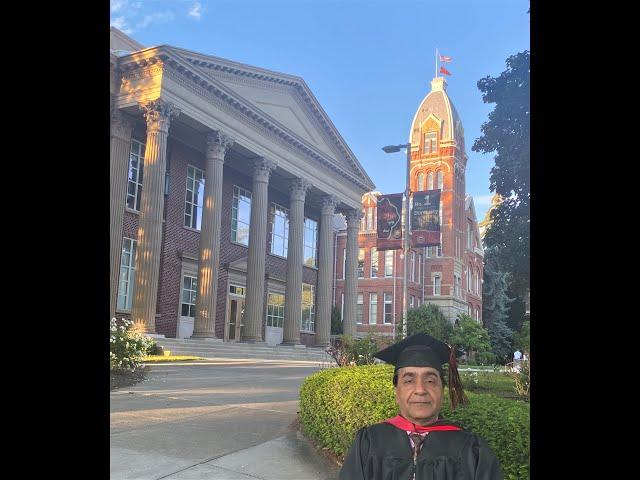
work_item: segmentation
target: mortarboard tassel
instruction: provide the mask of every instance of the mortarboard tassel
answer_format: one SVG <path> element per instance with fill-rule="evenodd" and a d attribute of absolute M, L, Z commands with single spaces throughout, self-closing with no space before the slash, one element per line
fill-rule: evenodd
<path fill-rule="evenodd" d="M 462 383 L 458 372 L 456 356 L 455 354 L 456 350 L 455 346 L 451 346 L 450 350 L 449 367 L 449 391 L 452 408 L 454 411 L 458 404 L 467 405 L 468 400 L 464 392 Z"/>

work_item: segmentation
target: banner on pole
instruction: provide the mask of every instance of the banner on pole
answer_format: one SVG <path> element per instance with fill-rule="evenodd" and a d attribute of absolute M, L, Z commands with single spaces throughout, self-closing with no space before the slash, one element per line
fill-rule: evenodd
<path fill-rule="evenodd" d="M 402 207 L 403 193 L 378 196 L 377 203 L 377 250 L 385 250 L 402 249 Z"/>
<path fill-rule="evenodd" d="M 411 238 L 413 247 L 435 246 L 440 244 L 440 221 L 439 214 L 441 190 L 436 189 L 417 192 L 413 194 L 413 203 L 411 215 L 411 220 L 412 234 Z"/>

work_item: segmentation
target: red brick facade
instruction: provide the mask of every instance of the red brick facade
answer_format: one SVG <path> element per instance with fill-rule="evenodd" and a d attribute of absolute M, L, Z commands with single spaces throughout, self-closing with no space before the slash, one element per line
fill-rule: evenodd
<path fill-rule="evenodd" d="M 205 171 L 204 154 L 185 145 L 170 136 L 167 147 L 167 171 L 170 181 L 169 193 L 165 197 L 163 232 L 158 289 L 157 311 L 155 324 L 157 333 L 169 337 L 176 337 L 180 312 L 183 267 L 188 264 L 197 278 L 197 263 L 200 231 L 184 226 L 185 196 L 188 164 Z M 227 157 L 224 167 L 223 182 L 220 263 L 217 292 L 216 333 L 217 338 L 224 338 L 229 286 L 229 265 L 247 258 L 249 248 L 231 241 L 231 227 L 233 192 L 233 185 L 252 191 L 252 177 L 233 168 L 234 160 Z M 271 223 L 268 221 L 265 278 L 286 283 L 287 259 L 270 253 Z M 138 213 L 130 210 L 125 210 L 123 224 L 123 237 L 137 239 Z M 288 194 L 269 188 L 268 203 L 275 202 L 285 207 L 289 205 Z M 317 287 L 317 269 L 303 266 L 303 282 Z M 301 342 L 309 346 L 315 345 L 315 334 L 301 332 Z M 140 124 L 134 132 L 134 139 L 144 142 L 144 127 Z M 320 214 L 316 211 L 305 210 L 305 216 L 317 221 L 319 226 Z M 266 319 L 268 287 L 265 283 L 263 322 L 264 330 Z M 118 310 L 116 316 L 130 318 L 130 312 Z"/>

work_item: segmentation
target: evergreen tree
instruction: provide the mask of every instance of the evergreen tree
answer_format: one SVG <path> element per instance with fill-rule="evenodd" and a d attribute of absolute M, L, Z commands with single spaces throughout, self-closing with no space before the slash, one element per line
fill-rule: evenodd
<path fill-rule="evenodd" d="M 496 356 L 497 361 L 500 363 L 505 364 L 511 361 L 514 350 L 514 333 L 502 320 L 497 320 L 488 325 L 488 333 L 492 351 Z"/>
<path fill-rule="evenodd" d="M 510 286 L 509 273 L 500 271 L 499 260 L 496 246 L 485 249 L 485 262 L 483 276 L 483 313 L 482 317 L 487 327 L 496 322 L 506 322 L 509 315 L 510 306 L 514 300 L 507 295 Z"/>

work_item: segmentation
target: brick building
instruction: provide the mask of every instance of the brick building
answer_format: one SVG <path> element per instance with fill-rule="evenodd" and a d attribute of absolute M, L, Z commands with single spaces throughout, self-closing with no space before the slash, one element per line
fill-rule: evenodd
<path fill-rule="evenodd" d="M 326 346 L 329 340 L 334 258 L 334 216 L 338 211 L 346 216 L 352 236 L 356 238 L 362 195 L 375 187 L 302 78 L 169 46 L 145 48 L 113 27 L 111 31 L 111 101 L 112 105 L 110 170 L 111 316 L 131 318 L 146 334 L 176 337 Z M 355 292 L 356 248 L 350 249 L 348 265 L 349 288 Z M 355 325 L 355 295 L 347 298 L 354 313 L 344 321 Z"/>
<path fill-rule="evenodd" d="M 410 188 L 411 192 L 441 188 L 441 246 L 412 249 L 408 260 L 408 308 L 418 307 L 426 301 L 438 305 L 453 323 L 458 313 L 468 313 L 480 323 L 482 319 L 482 292 L 483 252 L 472 196 L 465 194 L 465 172 L 467 159 L 464 142 L 464 131 L 458 114 L 446 92 L 446 81 L 442 78 L 434 78 L 431 83 L 431 90 L 421 102 L 413 120 L 410 133 L 411 153 Z M 376 239 L 376 197 L 380 192 L 368 192 L 362 196 L 363 217 L 361 221 L 358 242 L 357 332 L 365 333 L 373 327 L 379 333 L 392 334 L 394 323 L 400 323 L 402 315 L 403 262 L 401 249 L 379 252 L 375 249 Z M 336 276 L 334 302 L 342 306 L 344 290 L 342 273 L 346 240 L 345 233 L 338 233 L 336 249 Z"/>

